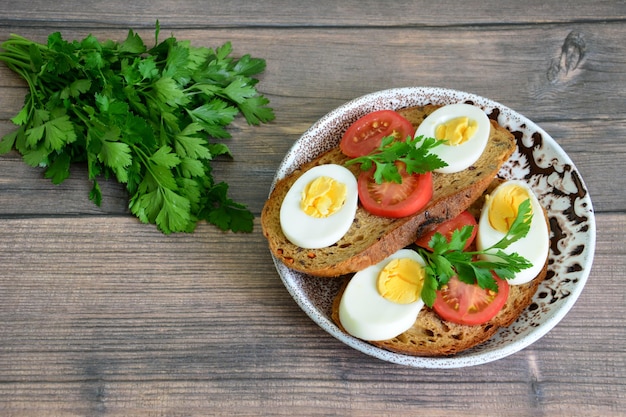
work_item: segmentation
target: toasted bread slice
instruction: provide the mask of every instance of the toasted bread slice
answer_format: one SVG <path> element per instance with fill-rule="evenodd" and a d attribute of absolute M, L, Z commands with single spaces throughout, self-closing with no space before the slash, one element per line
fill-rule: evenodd
<path fill-rule="evenodd" d="M 479 325 L 462 325 L 443 320 L 431 308 L 423 307 L 412 327 L 403 333 L 392 339 L 381 341 L 370 341 L 372 345 L 391 351 L 408 355 L 431 357 L 452 355 L 471 348 L 480 344 L 491 338 L 500 328 L 510 326 L 531 303 L 534 295 L 547 273 L 548 261 L 545 261 L 542 271 L 528 284 L 511 286 L 507 300 L 501 311 L 489 322 Z M 331 317 L 335 324 L 342 328 L 339 318 L 339 306 L 344 289 L 350 279 L 346 279 L 345 283 L 340 291 L 333 301 Z M 484 195 L 467 209 L 477 218 L 484 203 Z M 502 181 L 496 178 L 485 192 L 489 193 Z"/>
<path fill-rule="evenodd" d="M 344 237 L 334 245 L 320 249 L 304 249 L 293 244 L 282 233 L 280 222 L 280 209 L 283 199 L 294 182 L 305 172 L 314 166 L 331 163 L 343 165 L 349 158 L 342 154 L 338 147 L 334 148 L 302 166 L 276 184 L 262 211 L 261 221 L 264 235 L 268 240 L 270 249 L 275 257 L 291 268 L 311 275 L 323 277 L 335 277 L 358 271 L 378 262 L 411 243 L 420 235 L 429 231 L 445 220 L 455 217 L 480 196 L 515 149 L 516 145 L 513 135 L 494 121 L 491 121 L 490 137 L 486 148 L 479 160 L 471 167 L 461 172 L 452 174 L 443 174 L 433 173 L 433 198 L 425 208 L 414 215 L 398 219 L 386 218 L 372 215 L 359 205 L 353 224 Z M 397 110 L 416 126 L 438 107 L 428 105 Z M 356 176 L 359 172 L 359 166 L 349 167 Z"/>
<path fill-rule="evenodd" d="M 523 285 L 511 286 L 506 304 L 496 317 L 484 324 L 471 326 L 458 324 L 443 320 L 431 309 L 425 306 L 420 312 L 413 326 L 408 330 L 394 338 L 382 341 L 370 341 L 372 345 L 394 352 L 414 356 L 434 357 L 452 355 L 474 347 L 490 339 L 500 328 L 510 326 L 531 303 L 538 286 L 545 277 L 547 269 L 547 262 L 541 273 L 529 283 Z M 339 304 L 343 290 L 335 298 L 332 309 L 332 320 L 342 329 L 339 319 Z"/>

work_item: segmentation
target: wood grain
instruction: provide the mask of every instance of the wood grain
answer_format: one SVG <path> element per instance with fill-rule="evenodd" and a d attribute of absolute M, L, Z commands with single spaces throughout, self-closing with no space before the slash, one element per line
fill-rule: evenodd
<path fill-rule="evenodd" d="M 350 3 L 339 4 L 331 0 L 324 0 L 314 3 L 303 0 L 264 2 L 250 2 L 243 0 L 224 2 L 195 0 L 173 3 L 166 1 L 139 0 L 131 3 L 118 0 L 111 0 L 107 2 L 85 2 L 74 0 L 52 3 L 41 0 L 33 0 L 27 3 L 17 0 L 6 0 L 0 7 L 1 24 L 6 25 L 12 24 L 30 28 L 45 25 L 51 27 L 118 27 L 152 25 L 157 18 L 174 27 L 225 27 L 235 29 L 272 26 L 289 27 L 353 27 L 376 26 L 382 27 L 413 26 L 444 27 L 454 25 L 533 24 L 570 24 L 574 22 L 599 21 L 618 21 L 626 15 L 624 6 L 608 0 L 573 4 L 532 0 L 521 6 L 515 1 L 504 1 L 490 0 L 478 3 L 454 3 L 434 6 L 426 0 L 382 2 L 370 0 L 359 2 L 357 7 Z"/>
<path fill-rule="evenodd" d="M 193 402 L 202 407 L 216 407 L 244 413 L 250 406 L 296 398 L 307 413 L 316 409 L 320 415 L 343 409 L 371 415 L 388 410 L 390 398 L 399 413 L 421 405 L 451 411 L 469 408 L 498 414 L 512 407 L 528 410 L 529 404 L 551 415 L 576 411 L 571 405 L 594 404 L 603 415 L 619 415 L 624 363 L 620 314 L 615 310 L 598 311 L 595 300 L 612 293 L 607 302 L 619 307 L 624 258 L 610 267 L 595 268 L 581 298 L 567 317 L 544 338 L 511 358 L 465 370 L 416 370 L 371 359 L 340 344 L 302 315 L 275 275 L 260 232 L 249 235 L 223 234 L 206 225 L 192 235 L 165 237 L 125 217 L 94 216 L 88 219 L 18 219 L 1 221 L 0 261 L 4 267 L 0 288 L 3 298 L 0 316 L 3 327 L 0 396 L 12 412 L 27 404 L 33 412 L 49 405 L 65 404 L 75 411 L 87 406 L 115 415 L 143 406 L 193 412 Z M 606 232 L 599 236 L 596 265 L 606 265 L 615 244 L 623 240 L 624 216 L 600 215 L 597 226 Z M 479 390 L 507 393 L 508 402 L 475 403 L 471 399 Z M 454 385 L 456 394 L 441 404 L 441 389 Z M 30 398 L 38 398 L 39 404 L 28 403 Z"/>
<path fill-rule="evenodd" d="M 68 181 L 56 187 L 13 152 L 0 156 L 0 416 L 364 415 L 501 416 L 621 416 L 626 408 L 625 251 L 626 213 L 623 139 L 626 135 L 626 8 L 623 2 L 470 1 L 438 6 L 426 1 L 267 2 L 141 1 L 133 2 L 21 1 L 7 0 L 0 4 L 0 40 L 14 32 L 43 42 L 51 31 L 60 30 L 66 39 L 79 39 L 91 33 L 100 38 L 123 39 L 130 26 L 150 40 L 156 18 L 162 23 L 162 34 L 214 47 L 231 40 L 236 54 L 250 53 L 268 60 L 258 88 L 269 97 L 278 117 L 268 125 L 253 128 L 238 118 L 231 127 L 233 159 L 220 158 L 214 162 L 215 176 L 230 183 L 232 197 L 248 205 L 256 216 L 253 234 L 224 233 L 202 223 L 194 234 L 164 235 L 128 214 L 126 193 L 121 185 L 103 181 L 103 204 L 99 208 L 89 201 L 85 166 L 75 165 Z M 439 370 L 409 368 L 380 361 L 353 350 L 328 335 L 300 310 L 279 279 L 260 229 L 258 218 L 276 169 L 289 147 L 313 122 L 338 105 L 366 93 L 387 88 L 416 85 L 449 87 L 489 97 L 523 114 L 543 127 L 571 157 L 584 179 L 594 203 L 598 233 L 594 265 L 583 293 L 566 317 L 544 337 L 523 351 L 495 362 L 471 368 Z M 10 120 L 22 104 L 26 85 L 0 64 L 0 136 L 12 130 Z"/>

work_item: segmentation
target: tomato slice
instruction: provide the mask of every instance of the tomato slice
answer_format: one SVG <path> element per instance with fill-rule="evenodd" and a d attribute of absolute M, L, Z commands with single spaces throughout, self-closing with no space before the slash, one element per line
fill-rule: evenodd
<path fill-rule="evenodd" d="M 473 226 L 472 234 L 465 245 L 463 250 L 466 250 L 473 242 L 477 233 L 477 222 L 473 215 L 467 211 L 464 211 L 454 218 L 442 223 L 435 229 L 417 239 L 415 243 L 419 246 L 428 250 L 432 250 L 428 245 L 428 244 L 436 232 L 440 233 L 446 237 L 449 242 L 454 231 L 462 229 L 465 226 Z"/>
<path fill-rule="evenodd" d="M 459 280 L 456 276 L 451 278 L 448 283 L 441 289 L 437 291 L 437 295 L 434 303 L 433 308 L 440 317 L 451 322 L 468 325 L 478 325 L 487 322 L 497 315 L 506 302 L 509 292 L 509 286 L 508 282 L 493 274 L 498 287 L 498 292 L 496 293 L 490 290 L 480 288 L 477 284 L 467 284 Z"/>
<path fill-rule="evenodd" d="M 425 206 L 432 198 L 433 190 L 432 173 L 428 172 L 424 174 L 407 174 L 404 163 L 396 162 L 397 167 L 402 179 L 402 183 L 388 182 L 377 184 L 373 178 L 374 168 L 360 174 L 358 180 L 358 192 L 361 203 L 368 212 L 378 216 L 396 218 L 408 216 L 417 212 Z"/>
<path fill-rule="evenodd" d="M 414 137 L 415 129 L 409 121 L 398 113 L 392 110 L 380 110 L 365 115 L 354 122 L 347 130 L 344 134 L 340 143 L 340 150 L 347 156 L 353 158 L 366 155 L 378 147 L 381 143 L 383 137 L 394 135 L 397 140 L 405 141 L 408 136 Z"/>

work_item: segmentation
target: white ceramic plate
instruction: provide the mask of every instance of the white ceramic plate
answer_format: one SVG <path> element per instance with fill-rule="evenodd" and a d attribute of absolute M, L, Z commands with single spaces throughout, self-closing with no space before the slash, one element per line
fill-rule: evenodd
<path fill-rule="evenodd" d="M 381 109 L 395 109 L 417 105 L 467 102 L 482 108 L 488 116 L 514 133 L 517 141 L 517 149 L 511 158 L 502 168 L 499 175 L 507 179 L 520 179 L 529 183 L 548 213 L 552 232 L 548 275 L 538 290 L 531 305 L 512 326 L 500 331 L 488 341 L 474 348 L 450 357 L 437 358 L 417 357 L 394 353 L 373 346 L 342 332 L 330 319 L 330 309 L 341 280 L 315 278 L 289 269 L 274 257 L 274 263 L 284 284 L 294 299 L 310 318 L 329 333 L 352 348 L 385 361 L 421 368 L 454 368 L 482 364 L 499 359 L 519 351 L 542 337 L 562 319 L 574 304 L 583 289 L 591 268 L 595 247 L 595 222 L 591 200 L 583 180 L 569 157 L 547 133 L 530 120 L 497 102 L 468 93 L 440 88 L 412 87 L 380 91 L 353 100 L 328 113 L 307 130 L 288 152 L 277 171 L 272 185 L 299 166 L 338 144 L 343 133 L 351 123 L 364 114 Z"/>

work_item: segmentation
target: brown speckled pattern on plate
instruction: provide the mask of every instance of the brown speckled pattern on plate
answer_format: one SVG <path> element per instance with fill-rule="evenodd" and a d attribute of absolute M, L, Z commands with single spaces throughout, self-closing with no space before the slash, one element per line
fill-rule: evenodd
<path fill-rule="evenodd" d="M 276 268 L 284 284 L 294 299 L 307 315 L 326 331 L 349 346 L 382 360 L 415 367 L 432 368 L 451 368 L 477 365 L 499 359 L 519 351 L 542 337 L 560 321 L 570 309 L 582 291 L 590 271 L 595 249 L 595 221 L 590 196 L 574 164 L 557 143 L 544 131 L 530 120 L 498 103 L 472 94 L 448 89 L 424 87 L 412 87 L 380 91 L 355 99 L 328 113 L 303 134 L 286 155 L 277 172 L 273 184 L 303 163 L 337 145 L 346 128 L 360 116 L 379 109 L 395 109 L 417 105 L 466 102 L 481 107 L 491 117 L 515 134 L 518 147 L 511 159 L 501 168 L 500 175 L 508 179 L 523 179 L 529 183 L 547 211 L 552 232 L 548 276 L 539 288 L 530 307 L 508 328 L 502 329 L 490 340 L 474 348 L 451 357 L 437 358 L 415 357 L 393 353 L 376 347 L 341 332 L 331 320 L 329 314 L 332 301 L 342 281 L 312 277 L 290 270 L 274 258 Z"/>

